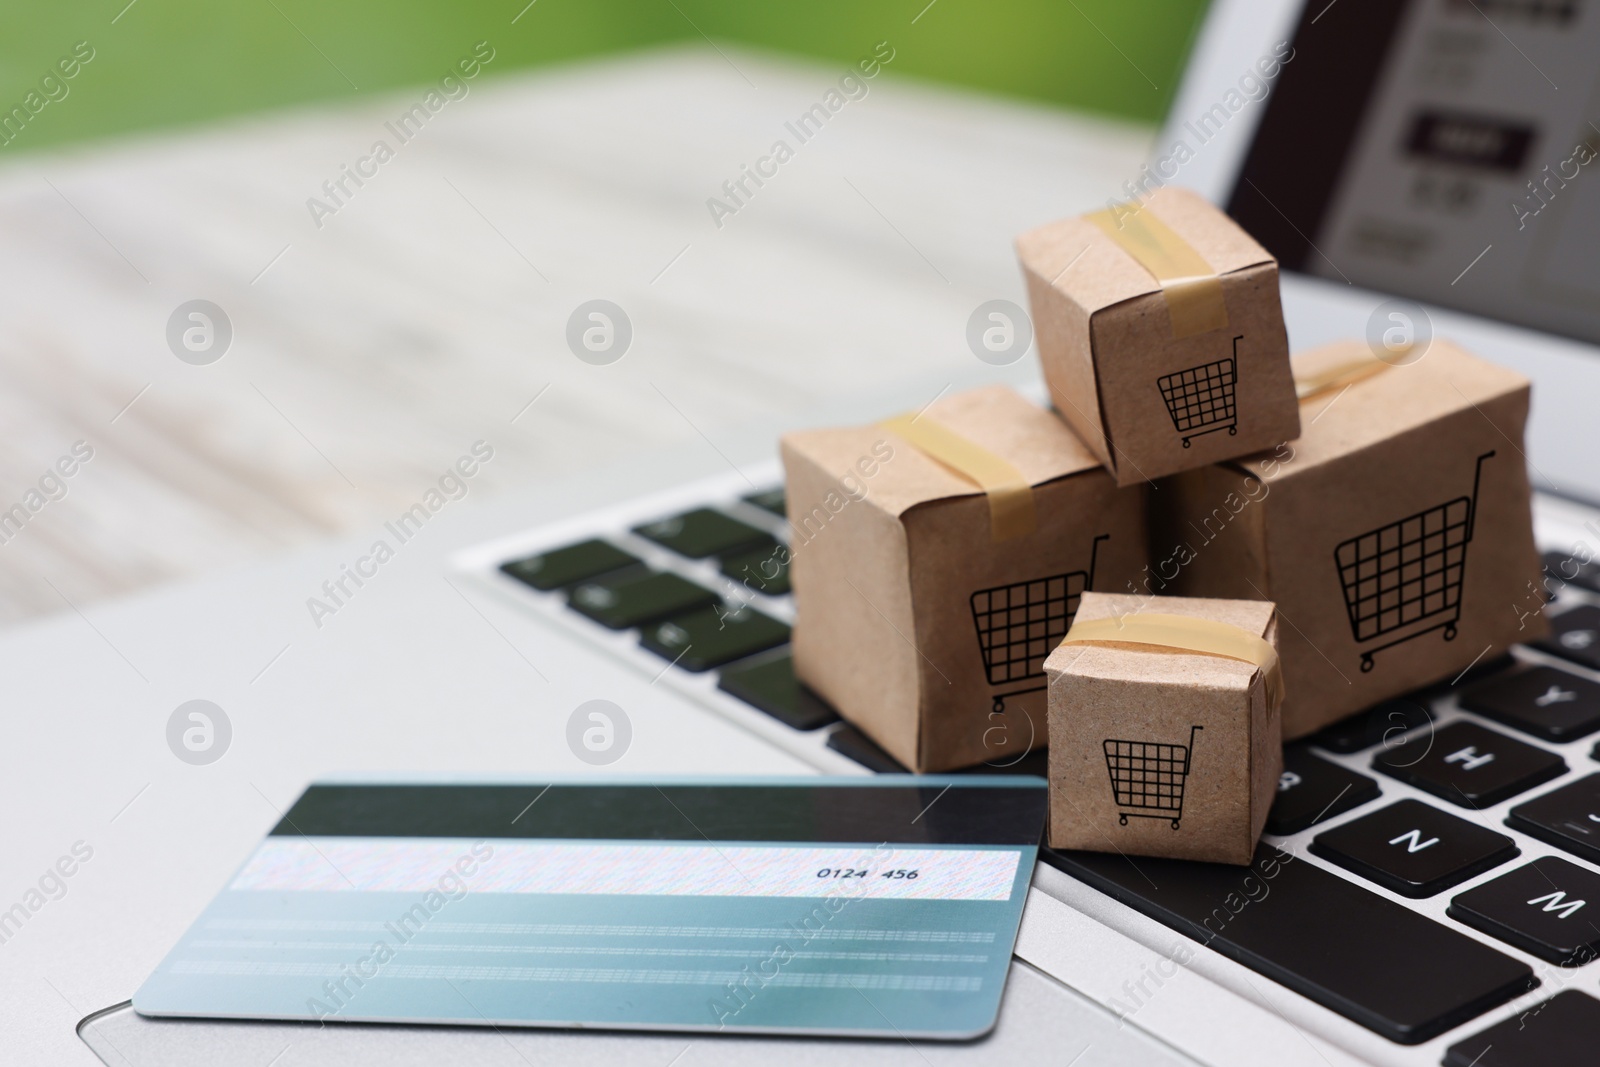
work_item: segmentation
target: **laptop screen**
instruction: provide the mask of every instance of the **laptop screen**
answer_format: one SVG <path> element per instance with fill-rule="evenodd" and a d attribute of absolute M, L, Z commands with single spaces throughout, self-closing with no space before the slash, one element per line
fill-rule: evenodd
<path fill-rule="evenodd" d="M 1310 0 L 1299 17 L 1292 60 L 1284 66 L 1230 197 L 1227 211 L 1274 253 L 1285 268 L 1447 306 L 1583 340 L 1600 341 L 1600 51 L 1600 2 L 1590 0 Z"/>

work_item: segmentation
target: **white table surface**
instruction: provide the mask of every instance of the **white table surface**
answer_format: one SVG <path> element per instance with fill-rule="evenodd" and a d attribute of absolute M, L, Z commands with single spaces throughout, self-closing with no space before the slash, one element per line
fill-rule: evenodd
<path fill-rule="evenodd" d="M 405 509 L 475 439 L 493 443 L 497 459 L 472 486 L 483 496 L 906 380 L 983 370 L 964 345 L 966 317 L 987 298 L 1026 302 L 1010 239 L 1023 229 L 1103 202 L 1138 165 L 1153 134 L 1147 129 L 896 80 L 893 63 L 804 146 L 783 128 L 839 79 L 838 68 L 702 47 L 658 51 L 531 74 L 484 73 L 318 229 L 305 203 L 376 140 L 422 90 L 165 135 L 8 158 L 0 165 L 0 282 L 7 328 L 0 332 L 0 512 L 14 503 L 78 439 L 93 445 L 96 458 L 0 552 L 0 625 L 371 527 Z M 636 340 L 620 364 L 589 367 L 565 349 L 564 324 L 580 301 L 615 300 L 632 318 Z M 166 321 L 178 304 L 200 297 L 222 306 L 235 328 L 230 352 L 210 367 L 182 364 L 166 346 Z M 704 202 L 781 137 L 798 146 L 795 157 L 719 230 Z"/>
<path fill-rule="evenodd" d="M 822 407 L 877 413 L 977 379 L 1030 380 L 1029 362 L 997 372 L 968 353 L 962 334 L 972 308 L 993 296 L 1024 301 L 1009 239 L 1024 227 L 1103 201 L 1143 155 L 1149 132 L 880 78 L 719 232 L 703 200 L 828 87 L 839 70 L 690 48 L 478 83 L 318 233 L 302 201 L 415 93 L 166 137 L 23 158 L 0 171 L 1 274 L 11 327 L 0 340 L 0 416 L 9 428 L 0 481 L 9 502 L 78 437 L 94 441 L 97 457 L 0 552 L 0 601 L 11 620 L 54 611 L 0 635 L 8 743 L 0 748 L 0 800 L 10 814 L 0 861 L 0 911 L 81 840 L 94 854 L 0 949 L 0 1061 L 95 1063 L 72 1029 L 87 1012 L 127 998 L 309 779 L 338 770 L 570 773 L 584 770 L 562 741 L 565 716 L 582 700 L 606 696 L 631 711 L 637 736 L 616 773 L 798 771 L 787 758 L 562 645 L 504 606 L 444 582 L 441 561 L 449 550 L 544 519 L 770 452 L 773 432 Z M 496 460 L 334 618 L 314 628 L 304 602 L 477 438 L 494 442 Z M 610 368 L 579 363 L 560 339 L 571 307 L 596 295 L 622 303 L 636 324 L 634 349 Z M 180 364 L 163 341 L 170 309 L 197 295 L 221 303 L 236 324 L 233 350 L 208 368 Z M 166 748 L 165 721 L 181 701 L 215 700 L 233 720 L 233 747 L 209 767 L 184 765 Z"/>

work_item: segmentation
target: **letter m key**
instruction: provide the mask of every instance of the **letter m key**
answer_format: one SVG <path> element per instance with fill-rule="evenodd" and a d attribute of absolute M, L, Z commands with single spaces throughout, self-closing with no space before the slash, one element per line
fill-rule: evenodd
<path fill-rule="evenodd" d="M 1563 891 L 1557 890 L 1548 894 L 1528 900 L 1528 905 L 1544 904 L 1542 911 L 1546 912 L 1557 911 L 1561 912 L 1560 918 L 1564 919 L 1569 917 L 1584 906 L 1586 902 L 1582 900 L 1565 901 L 1565 895 Z"/>

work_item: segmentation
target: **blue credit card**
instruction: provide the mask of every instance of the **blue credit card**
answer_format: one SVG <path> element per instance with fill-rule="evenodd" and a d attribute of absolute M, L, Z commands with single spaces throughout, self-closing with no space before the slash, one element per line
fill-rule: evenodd
<path fill-rule="evenodd" d="M 319 783 L 309 787 L 136 993 L 133 1008 L 148 1016 L 670 1030 L 968 1040 L 994 1026 L 1043 826 L 1047 783 L 1025 776 L 883 777 L 870 778 L 436 783 Z"/>

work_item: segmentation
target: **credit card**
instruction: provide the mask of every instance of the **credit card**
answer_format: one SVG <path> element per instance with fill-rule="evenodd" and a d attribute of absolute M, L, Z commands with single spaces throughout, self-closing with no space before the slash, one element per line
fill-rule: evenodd
<path fill-rule="evenodd" d="M 135 994 L 134 1010 L 147 1016 L 699 1031 L 959 1040 L 979 1036 L 994 1026 L 1046 814 L 1046 782 L 1025 776 L 878 776 L 871 778 L 692 779 L 531 782 L 326 782 L 309 787 Z"/>

